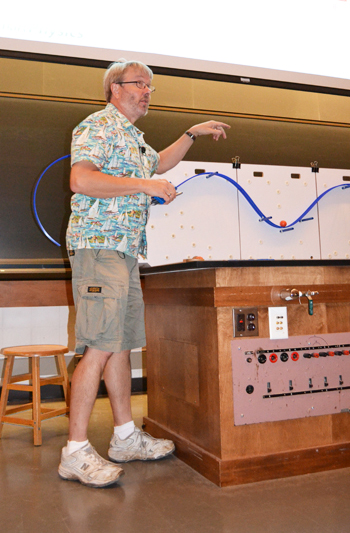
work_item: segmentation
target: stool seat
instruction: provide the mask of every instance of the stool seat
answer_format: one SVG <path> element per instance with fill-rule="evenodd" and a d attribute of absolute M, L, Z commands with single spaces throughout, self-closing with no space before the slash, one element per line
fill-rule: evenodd
<path fill-rule="evenodd" d="M 42 420 L 69 413 L 70 391 L 69 380 L 64 355 L 69 351 L 67 347 L 62 345 L 26 345 L 3 348 L 1 352 L 6 358 L 4 376 L 0 401 L 0 439 L 2 432 L 3 424 L 8 423 L 33 427 L 34 439 L 34 445 L 42 445 L 41 424 Z M 58 409 L 46 408 L 41 405 L 41 387 L 50 384 L 63 385 L 66 406 Z M 57 375 L 50 377 L 40 378 L 40 357 L 54 356 L 57 363 Z M 7 406 L 9 391 L 14 390 L 27 391 L 32 393 L 32 402 L 11 407 Z M 13 368 L 15 357 L 27 357 L 30 364 L 28 373 L 17 375 L 12 375 Z M 30 409 L 32 410 L 32 418 L 28 419 L 10 416 L 16 413 Z M 28 381 L 30 384 L 20 384 L 24 381 Z"/>
<path fill-rule="evenodd" d="M 42 356 L 49 356 L 63 354 L 67 353 L 69 351 L 68 348 L 62 345 L 26 345 L 20 346 L 8 347 L 1 350 L 2 355 L 10 355 L 27 357 Z"/>

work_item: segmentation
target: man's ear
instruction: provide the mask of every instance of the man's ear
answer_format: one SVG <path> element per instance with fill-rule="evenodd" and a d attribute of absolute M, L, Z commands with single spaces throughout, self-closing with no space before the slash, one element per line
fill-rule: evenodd
<path fill-rule="evenodd" d="M 120 87 L 118 84 L 112 83 L 111 86 L 111 92 L 114 97 L 117 98 L 119 97 L 119 93 Z"/>

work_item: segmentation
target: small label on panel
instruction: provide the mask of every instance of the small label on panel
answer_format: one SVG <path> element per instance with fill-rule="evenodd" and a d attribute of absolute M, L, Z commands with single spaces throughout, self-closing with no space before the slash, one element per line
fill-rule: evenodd
<path fill-rule="evenodd" d="M 288 339 L 288 330 L 287 311 L 287 307 L 271 307 L 268 309 L 269 313 L 269 323 L 270 339 Z"/>

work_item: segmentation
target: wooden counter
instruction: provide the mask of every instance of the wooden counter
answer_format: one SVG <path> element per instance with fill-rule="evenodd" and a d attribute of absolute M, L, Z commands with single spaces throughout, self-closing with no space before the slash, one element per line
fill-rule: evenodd
<path fill-rule="evenodd" d="M 174 439 L 178 457 L 216 484 L 225 486 L 350 466 L 350 413 L 343 413 L 237 426 L 234 422 L 233 409 L 233 383 L 230 341 L 234 340 L 232 311 L 234 307 L 258 307 L 259 325 L 259 338 L 269 338 L 268 307 L 287 305 L 289 337 L 350 331 L 350 270 L 347 262 L 233 262 L 169 266 L 145 270 L 144 294 L 146 310 L 148 398 L 148 416 L 145 420 L 146 428 L 152 435 Z M 314 299 L 314 314 L 309 316 L 307 302 L 284 302 L 276 297 L 281 288 L 316 289 L 319 293 Z"/>

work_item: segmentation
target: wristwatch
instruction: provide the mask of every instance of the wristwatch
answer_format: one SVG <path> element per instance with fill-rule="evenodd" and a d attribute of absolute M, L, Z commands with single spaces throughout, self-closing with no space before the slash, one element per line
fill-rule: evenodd
<path fill-rule="evenodd" d="M 189 136 L 193 141 L 195 141 L 197 137 L 192 133 L 190 131 L 186 131 L 185 134 Z"/>

